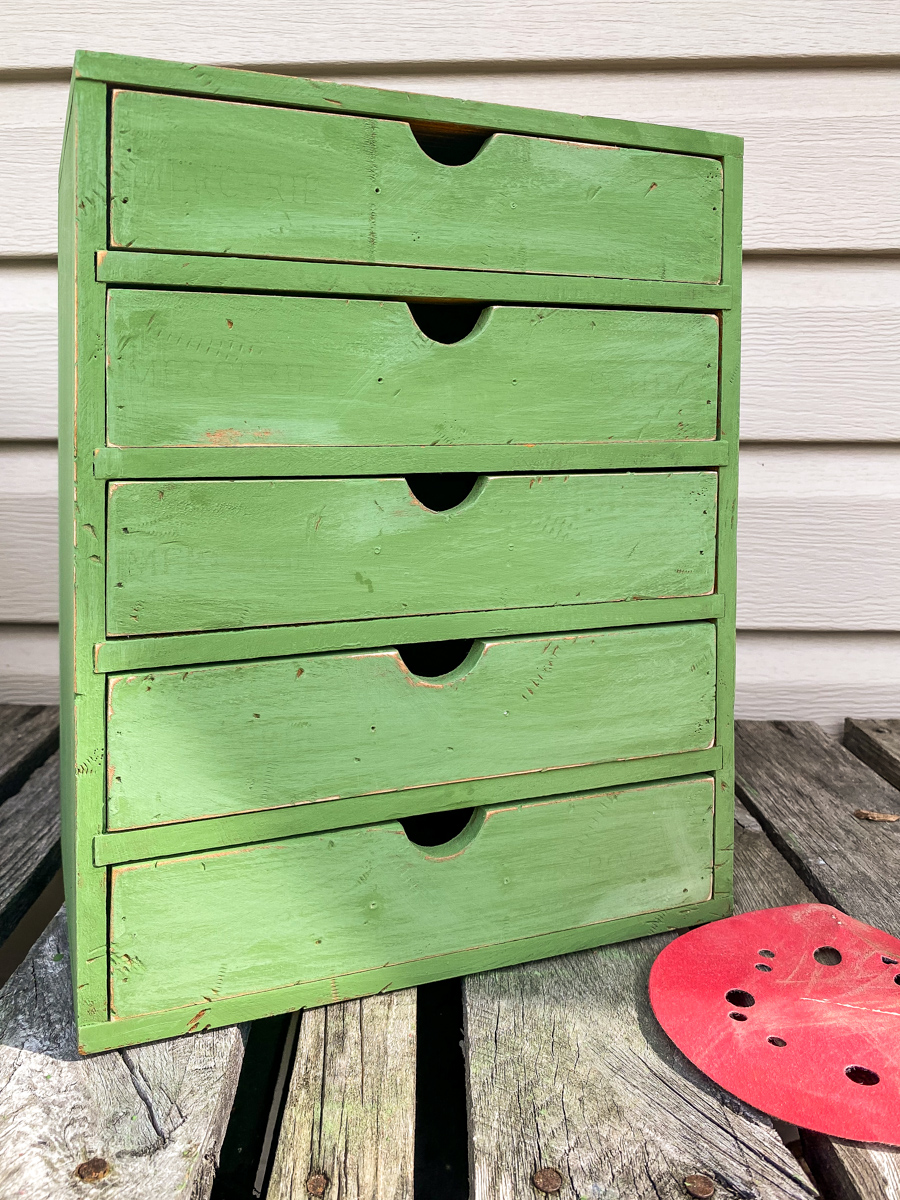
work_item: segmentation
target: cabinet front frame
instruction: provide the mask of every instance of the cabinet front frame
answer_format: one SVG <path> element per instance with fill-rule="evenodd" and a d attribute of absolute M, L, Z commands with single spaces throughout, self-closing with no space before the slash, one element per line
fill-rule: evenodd
<path fill-rule="evenodd" d="M 545 470 L 707 466 L 719 469 L 719 499 L 716 594 L 698 601 L 645 601 L 609 606 L 608 626 L 706 618 L 717 623 L 716 745 L 689 769 L 716 774 L 713 898 L 685 910 L 648 914 L 611 922 L 601 931 L 574 931 L 534 939 L 528 956 L 541 957 L 725 916 L 731 904 L 737 473 L 742 167 L 740 138 L 424 97 L 339 85 L 81 52 L 75 61 L 60 176 L 60 603 L 63 843 L 76 1017 L 82 1051 L 90 1052 L 187 1032 L 181 1017 L 164 1015 L 109 1021 L 108 892 L 111 864 L 175 851 L 184 829 L 152 847 L 141 832 L 111 835 L 105 829 L 105 700 L 107 672 L 285 653 L 333 645 L 379 645 L 400 638 L 393 628 L 335 630 L 329 625 L 266 631 L 232 634 L 130 639 L 111 647 L 104 628 L 106 480 L 189 476 L 373 474 L 372 451 L 328 455 L 302 449 L 118 450 L 106 447 L 105 316 L 107 287 L 115 284 L 283 291 L 299 295 L 381 296 L 702 310 L 721 316 L 718 439 L 686 451 L 672 443 L 591 448 L 574 464 L 565 449 L 507 448 L 423 448 L 399 457 L 387 450 L 373 471 L 406 474 L 416 470 Z M 109 187 L 107 162 L 109 90 L 116 85 L 331 110 L 339 92 L 344 111 L 451 123 L 717 157 L 724 167 L 723 266 L 721 283 L 698 285 L 276 261 L 109 251 Z M 519 961 L 522 950 L 503 945 L 488 954 L 466 952 L 407 979 L 346 979 L 341 994 L 284 991 L 221 1004 L 205 1021 L 221 1025 L 377 990 Z M 467 614 L 442 637 L 604 627 L 598 605 L 549 626 L 546 610 L 522 610 L 522 623 L 511 629 L 498 615 Z M 213 828 L 212 821 L 204 831 L 192 830 L 180 852 L 265 837 L 284 837 L 287 829 Z M 676 771 L 673 763 L 641 759 L 641 774 L 573 782 L 578 789 L 649 780 Z M 433 621 L 404 640 L 439 636 L 441 631 Z M 264 470 L 246 455 L 272 454 Z M 112 844 L 112 838 L 133 838 L 132 844 Z"/>

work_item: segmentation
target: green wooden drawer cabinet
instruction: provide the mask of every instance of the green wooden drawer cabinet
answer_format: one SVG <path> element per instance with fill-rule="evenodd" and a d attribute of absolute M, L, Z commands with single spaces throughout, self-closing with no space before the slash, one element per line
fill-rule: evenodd
<path fill-rule="evenodd" d="M 76 59 L 60 180 L 60 451 L 64 858 L 80 1048 L 95 1051 L 695 924 L 730 911 L 741 140 L 722 135 L 395 93 L 291 78 L 80 52 Z"/>

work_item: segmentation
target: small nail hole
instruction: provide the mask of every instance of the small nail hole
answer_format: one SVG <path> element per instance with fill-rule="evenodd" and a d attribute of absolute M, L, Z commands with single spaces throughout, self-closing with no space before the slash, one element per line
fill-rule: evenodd
<path fill-rule="evenodd" d="M 845 1073 L 850 1080 L 855 1083 L 866 1086 L 872 1086 L 880 1082 L 880 1076 L 875 1072 L 862 1066 L 852 1065 L 845 1068 Z"/>
<path fill-rule="evenodd" d="M 775 958 L 775 952 L 769 949 L 762 949 L 757 952 L 761 957 L 770 958 Z"/>
<path fill-rule="evenodd" d="M 822 965 L 834 966 L 840 964 L 842 960 L 842 956 L 839 950 L 831 946 L 821 946 L 814 951 L 814 957 L 817 962 Z"/>
<path fill-rule="evenodd" d="M 786 1041 L 780 1037 L 774 1036 L 769 1036 L 766 1041 L 773 1046 L 781 1048 L 786 1046 Z"/>
<path fill-rule="evenodd" d="M 755 999 L 751 993 L 741 989 L 732 989 L 725 993 L 725 998 L 728 1003 L 736 1007 L 741 1008 L 752 1007 L 755 1003 Z"/>
<path fill-rule="evenodd" d="M 772 968 L 766 964 L 761 963 L 757 963 L 755 968 L 759 971 L 764 972 L 771 972 Z"/>
<path fill-rule="evenodd" d="M 728 1014 L 731 1019 L 737 1021 L 745 1021 L 749 1018 L 745 1014 L 733 1011 Z"/>

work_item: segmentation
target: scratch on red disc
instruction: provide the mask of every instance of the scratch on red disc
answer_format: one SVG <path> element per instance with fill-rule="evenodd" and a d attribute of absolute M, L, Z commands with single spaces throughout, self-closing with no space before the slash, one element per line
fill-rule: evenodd
<path fill-rule="evenodd" d="M 654 1013 L 669 1037 L 696 1066 L 729 1092 L 770 1115 L 800 1127 L 843 1138 L 900 1145 L 900 939 L 855 920 L 826 905 L 804 904 L 753 912 L 712 923 L 680 936 L 661 952 L 651 969 L 649 991 Z"/>

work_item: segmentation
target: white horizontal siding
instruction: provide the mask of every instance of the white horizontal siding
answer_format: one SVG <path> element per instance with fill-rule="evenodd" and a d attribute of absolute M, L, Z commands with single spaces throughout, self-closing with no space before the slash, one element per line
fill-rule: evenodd
<path fill-rule="evenodd" d="M 752 441 L 877 442 L 900 440 L 900 261 L 869 259 L 832 259 L 824 258 L 750 259 L 745 265 L 741 435 Z M 51 264 L 0 265 L 0 438 L 40 439 L 56 437 L 56 272 Z"/>
<path fill-rule="evenodd" d="M 738 713 L 750 717 L 806 717 L 835 726 L 844 715 L 900 716 L 900 216 L 900 71 L 900 7 L 892 0 L 811 0 L 804 4 L 709 0 L 543 0 L 439 6 L 431 0 L 339 0 L 329 6 L 223 0 L 214 11 L 194 0 L 162 0 L 143 8 L 100 0 L 28 0 L 3 13 L 0 47 L 0 348 L 0 700 L 52 700 L 56 688 L 55 377 L 55 180 L 68 88 L 61 78 L 78 46 L 194 61 L 261 66 L 381 86 L 733 132 L 746 138 L 745 281 L 738 669 Z"/>
<path fill-rule="evenodd" d="M 746 156 L 745 245 L 750 251 L 900 251 L 900 124 L 896 121 L 898 73 L 884 68 L 784 71 L 786 70 L 550 72 L 443 75 L 354 75 L 357 82 L 447 95 L 711 129 L 744 135 Z M 65 113 L 66 87 L 58 82 L 2 84 L 0 108 L 0 203 L 11 218 L 0 227 L 0 256 L 55 254 L 56 185 L 58 157 Z"/>
<path fill-rule="evenodd" d="M 776 0 L 575 0 L 457 0 L 452 6 L 432 0 L 332 0 L 327 4 L 296 3 L 289 0 L 218 0 L 214 7 L 194 0 L 158 0 L 152 5 L 105 0 L 49 0 L 41 5 L 33 2 L 10 5 L 4 15 L 3 61 L 8 68 L 67 67 L 77 47 L 211 63 L 239 64 L 394 63 L 506 63 L 526 60 L 558 62 L 819 56 L 884 56 L 900 54 L 900 12 L 891 0 L 808 0 L 799 5 Z"/>
<path fill-rule="evenodd" d="M 742 632 L 738 633 L 736 714 L 739 718 L 815 720 L 838 733 L 846 715 L 864 718 L 895 717 L 900 713 L 900 634 L 852 633 L 831 634 L 817 633 Z"/>

